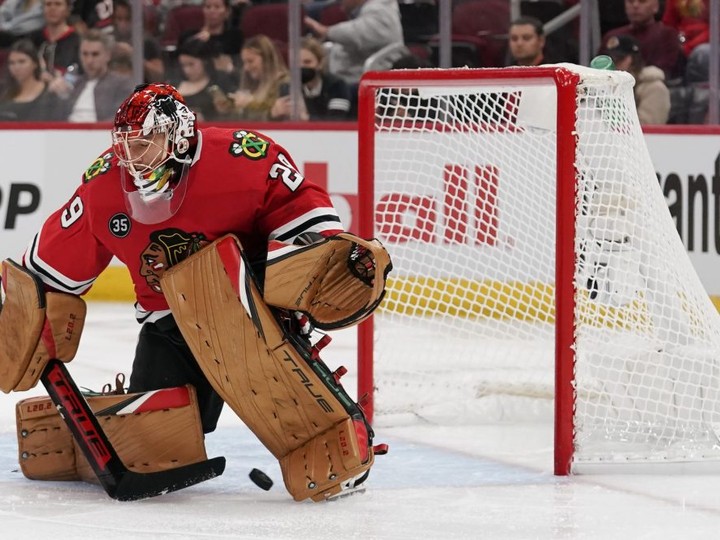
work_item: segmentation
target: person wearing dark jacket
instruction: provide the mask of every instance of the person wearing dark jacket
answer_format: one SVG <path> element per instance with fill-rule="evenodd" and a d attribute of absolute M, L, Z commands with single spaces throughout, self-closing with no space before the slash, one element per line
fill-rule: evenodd
<path fill-rule="evenodd" d="M 307 111 L 311 120 L 345 120 L 349 118 L 351 99 L 350 89 L 344 80 L 326 71 L 326 58 L 324 46 L 316 39 L 308 37 L 303 41 L 300 53 L 303 93 Z"/>
<path fill-rule="evenodd" d="M 68 71 L 79 70 L 79 55 L 80 35 L 75 28 L 68 23 L 70 15 L 72 0 L 43 0 L 43 14 L 45 22 L 45 26 L 28 36 L 38 49 L 44 64 L 45 73 L 44 77 L 48 82 L 54 78 L 63 75 Z"/>

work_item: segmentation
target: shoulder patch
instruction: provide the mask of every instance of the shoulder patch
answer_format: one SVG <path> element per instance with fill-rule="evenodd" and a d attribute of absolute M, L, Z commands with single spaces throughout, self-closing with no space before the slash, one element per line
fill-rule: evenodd
<path fill-rule="evenodd" d="M 266 158 L 269 146 L 269 142 L 264 140 L 254 133 L 242 130 L 238 130 L 233 133 L 233 140 L 229 148 L 230 154 L 236 157 L 244 156 L 252 160 L 258 160 Z"/>
<path fill-rule="evenodd" d="M 115 213 L 110 219 L 108 223 L 108 229 L 112 235 L 118 238 L 123 238 L 129 235 L 132 227 L 132 220 L 124 213 Z"/>
<path fill-rule="evenodd" d="M 86 170 L 83 174 L 82 181 L 86 183 L 101 175 L 106 173 L 112 168 L 114 153 L 109 152 L 97 158 Z"/>

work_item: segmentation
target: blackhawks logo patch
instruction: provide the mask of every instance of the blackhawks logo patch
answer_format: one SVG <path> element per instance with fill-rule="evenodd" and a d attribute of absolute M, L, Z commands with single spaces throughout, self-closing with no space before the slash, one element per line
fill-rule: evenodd
<path fill-rule="evenodd" d="M 269 143 L 258 136 L 254 133 L 241 130 L 233 133 L 233 141 L 229 148 L 229 152 L 236 157 L 243 156 L 253 160 L 257 160 L 264 159 L 267 155 Z"/>
<path fill-rule="evenodd" d="M 162 294 L 160 283 L 163 275 L 166 270 L 184 260 L 189 256 L 197 252 L 209 243 L 205 235 L 199 232 L 193 232 L 189 233 L 176 227 L 153 231 L 150 235 L 149 242 L 140 255 L 140 275 L 146 280 L 147 284 L 154 292 Z"/>
<path fill-rule="evenodd" d="M 113 153 L 109 152 L 97 158 L 88 168 L 84 173 L 82 179 L 83 183 L 86 183 L 92 180 L 98 176 L 106 173 L 110 170 L 112 163 Z"/>

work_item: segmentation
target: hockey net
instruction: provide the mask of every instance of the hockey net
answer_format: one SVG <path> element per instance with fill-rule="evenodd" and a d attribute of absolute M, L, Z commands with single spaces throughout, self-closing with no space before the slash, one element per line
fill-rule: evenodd
<path fill-rule="evenodd" d="M 564 64 L 537 68 L 390 71 L 365 75 L 360 88 L 360 193 L 365 236 L 377 236 L 387 247 L 395 263 L 386 297 L 373 322 L 360 327 L 359 393 L 368 393 L 376 425 L 413 421 L 455 423 L 554 418 L 556 428 L 556 474 L 600 463 L 657 463 L 720 460 L 720 320 L 684 249 L 657 181 L 635 110 L 631 76 Z"/>

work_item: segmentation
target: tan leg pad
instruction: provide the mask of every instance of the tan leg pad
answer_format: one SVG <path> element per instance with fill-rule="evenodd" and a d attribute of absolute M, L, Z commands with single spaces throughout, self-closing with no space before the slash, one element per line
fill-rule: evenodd
<path fill-rule="evenodd" d="M 187 386 L 144 393 L 88 397 L 88 402 L 95 412 L 121 408 L 126 403 L 131 410 L 139 400 L 133 399 L 143 395 L 143 404 L 138 406 L 138 412 L 114 412 L 97 416 L 101 425 L 124 464 L 131 470 L 138 472 L 153 472 L 207 460 L 196 395 L 193 387 Z M 97 483 L 96 476 L 51 401 L 49 397 L 35 397 L 19 401 L 16 407 L 16 420 L 18 432 L 19 460 L 23 474 L 28 478 L 38 480 L 80 480 Z M 163 406 L 163 392 L 173 397 L 174 406 Z M 155 401 L 146 398 L 150 393 Z"/>
<path fill-rule="evenodd" d="M 371 447 L 369 451 L 369 457 L 363 464 L 359 457 L 364 450 L 359 447 L 355 430 L 351 418 L 347 419 L 310 440 L 280 459 L 280 464 L 284 480 L 288 490 L 297 502 L 309 498 L 316 502 L 324 500 L 340 492 L 342 483 L 363 473 L 372 466 L 374 459 Z"/>
<path fill-rule="evenodd" d="M 45 293 L 39 279 L 26 269 L 8 259 L 2 262 L 2 279 L 6 297 L 0 316 L 0 389 L 4 392 L 28 390 L 36 385 L 49 359 L 55 358 L 67 363 L 73 359 L 77 350 L 84 323 L 86 312 L 85 302 L 78 296 L 53 292 Z"/>
<path fill-rule="evenodd" d="M 361 417 L 361 412 L 335 381 L 326 367 L 295 343 L 281 326 L 276 314 L 264 301 L 236 238 L 227 235 L 165 272 L 162 279 L 162 289 L 179 327 L 208 381 L 223 399 L 275 457 L 282 462 L 287 457 L 283 471 L 287 489 L 297 501 L 312 496 L 319 492 L 307 489 L 308 479 L 327 490 L 334 482 L 339 488 L 340 480 L 357 471 L 359 460 L 350 459 L 339 451 L 340 440 L 330 441 L 333 436 L 341 436 L 352 425 L 349 410 Z M 364 456 L 373 455 L 366 436 L 362 453 L 357 443 L 343 449 Z M 367 469 L 372 463 L 371 459 L 365 463 Z M 353 441 L 358 439 L 353 430 Z"/>
<path fill-rule="evenodd" d="M 58 413 L 49 397 L 34 397 L 19 401 L 16 406 L 16 420 L 18 439 L 19 461 L 23 473 L 27 478 L 37 480 L 79 480 L 76 463 L 76 456 L 71 433 Z"/>

